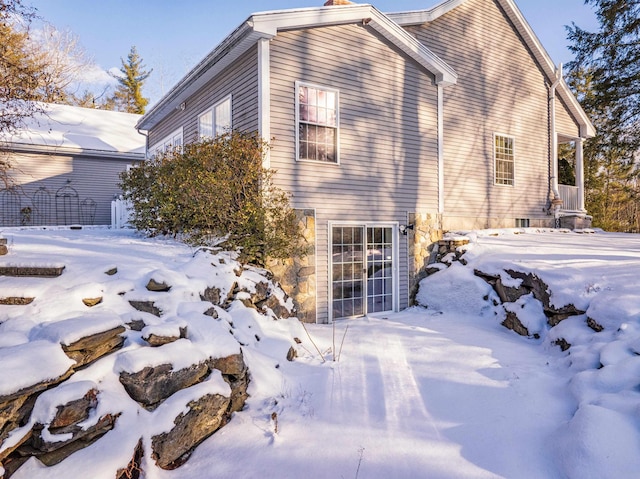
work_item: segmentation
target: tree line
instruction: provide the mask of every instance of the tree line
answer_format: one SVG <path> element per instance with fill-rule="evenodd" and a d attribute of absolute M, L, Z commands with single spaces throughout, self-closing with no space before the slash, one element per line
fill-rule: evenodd
<path fill-rule="evenodd" d="M 585 170 L 585 199 L 587 211 L 592 215 L 594 225 L 609 231 L 616 231 L 640 233 L 640 28 L 640 0 L 585 0 L 585 4 L 593 7 L 598 23 L 598 30 L 592 32 L 584 30 L 574 23 L 567 27 L 570 49 L 575 57 L 568 65 L 567 81 L 597 130 L 596 136 L 586 141 L 584 150 Z"/>

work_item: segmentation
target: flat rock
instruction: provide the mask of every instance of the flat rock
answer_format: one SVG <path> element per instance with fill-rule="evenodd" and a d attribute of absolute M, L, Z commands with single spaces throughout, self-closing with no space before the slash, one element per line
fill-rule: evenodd
<path fill-rule="evenodd" d="M 63 434 L 73 432 L 77 429 L 79 423 L 88 419 L 91 411 L 97 406 L 97 389 L 91 389 L 81 398 L 71 401 L 64 405 L 57 406 L 57 412 L 54 418 L 49 425 L 48 429 L 53 434 Z"/>
<path fill-rule="evenodd" d="M 174 371 L 172 364 L 165 364 L 155 367 L 146 367 L 140 371 L 133 373 L 124 371 L 120 373 L 120 380 L 130 397 L 148 409 L 154 409 L 164 400 L 176 392 L 200 382 L 209 374 L 209 366 L 205 363 L 200 363 L 184 369 Z"/>
<path fill-rule="evenodd" d="M 86 306 L 91 307 L 95 306 L 101 303 L 103 299 L 103 297 L 98 297 L 94 298 L 86 298 L 82 299 L 82 301 Z"/>
<path fill-rule="evenodd" d="M 267 308 L 271 309 L 276 317 L 284 319 L 291 317 L 293 315 L 292 312 L 283 305 L 281 303 L 276 296 L 272 295 L 264 301 L 257 304 L 258 308 L 262 309 Z"/>
<path fill-rule="evenodd" d="M 150 346 L 154 347 L 158 347 L 187 337 L 187 327 L 183 328 L 179 328 L 179 335 L 175 336 L 167 336 L 154 334 L 152 333 L 147 336 L 143 336 L 143 338 Z"/>
<path fill-rule="evenodd" d="M 67 356 L 76 361 L 76 368 L 84 366 L 122 347 L 124 343 L 124 339 L 121 335 L 126 329 L 123 325 L 118 327 L 83 338 L 69 345 L 62 345 L 63 350 Z"/>
<path fill-rule="evenodd" d="M 168 292 L 171 288 L 172 287 L 165 282 L 159 282 L 152 278 L 147 282 L 146 289 L 150 291 L 157 292 Z"/>
<path fill-rule="evenodd" d="M 130 300 L 129 303 L 131 306 L 139 311 L 146 312 L 154 315 L 160 318 L 162 311 L 156 307 L 154 301 L 140 301 Z"/>
<path fill-rule="evenodd" d="M 0 266 L 0 276 L 23 277 L 47 277 L 51 278 L 60 276 L 64 270 L 66 266 L 41 266 L 43 267 L 35 266 Z"/>
<path fill-rule="evenodd" d="M 230 399 L 218 394 L 208 394 L 197 400 L 188 403 L 189 411 L 185 414 L 180 414 L 174 421 L 175 426 L 169 432 L 158 435 L 152 437 L 152 457 L 160 468 L 170 470 L 180 466 L 186 461 L 194 449 L 204 440 L 224 425 Z"/>
<path fill-rule="evenodd" d="M 242 353 L 238 353 L 222 358 L 210 359 L 210 367 L 219 370 L 222 374 L 224 376 L 244 377 L 247 371 L 247 367 L 244 361 Z"/>
<path fill-rule="evenodd" d="M 0 305 L 27 305 L 33 302 L 35 298 L 31 297 L 6 297 L 4 298 L 0 298 Z"/>
<path fill-rule="evenodd" d="M 34 434 L 32 441 L 33 445 L 36 450 L 35 454 L 41 462 L 48 466 L 57 464 L 65 459 L 75 452 L 85 448 L 92 444 L 109 431 L 114 428 L 118 415 L 107 414 L 101 417 L 96 424 L 86 429 L 79 429 L 69 440 L 51 443 L 43 441 L 38 434 Z"/>
<path fill-rule="evenodd" d="M 512 330 L 518 334 L 522 336 L 528 337 L 529 333 L 528 329 L 524 326 L 515 313 L 511 312 L 512 311 L 507 311 L 506 319 L 500 324 L 505 327 Z"/>

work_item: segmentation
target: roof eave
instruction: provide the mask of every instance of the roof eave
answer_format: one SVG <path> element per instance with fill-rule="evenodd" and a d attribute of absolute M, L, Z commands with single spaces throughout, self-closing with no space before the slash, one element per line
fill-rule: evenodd
<path fill-rule="evenodd" d="M 428 9 L 411 11 L 387 13 L 386 15 L 401 26 L 418 25 L 432 21 L 457 7 L 468 0 L 446 0 Z"/>
<path fill-rule="evenodd" d="M 550 82 L 555 81 L 557 67 L 518 7 L 513 0 L 497 0 L 507 13 L 509 17 L 514 23 L 541 66 L 547 77 Z M 596 131 L 594 126 L 563 78 L 556 91 L 565 102 L 572 113 L 579 122 L 580 136 L 586 138 L 595 136 Z"/>
<path fill-rule="evenodd" d="M 137 161 L 146 159 L 144 151 L 138 152 L 122 152 L 106 150 L 97 150 L 51 145 L 24 144 L 16 142 L 10 142 L 3 145 L 1 149 L 7 151 L 40 154 L 50 154 L 76 156 L 81 156 L 98 157 L 108 159 L 115 159 Z"/>
<path fill-rule="evenodd" d="M 347 6 L 278 11 L 254 14 L 248 23 L 252 25 L 254 30 L 272 37 L 276 36 L 278 31 L 282 31 L 321 26 L 360 23 L 370 26 L 405 53 L 434 75 L 436 83 L 446 85 L 456 84 L 457 75 L 452 68 L 386 15 L 382 13 L 370 4 L 354 4 Z"/>
<path fill-rule="evenodd" d="M 244 53 L 260 39 L 271 39 L 281 31 L 322 26 L 348 24 L 362 22 L 373 27 L 386 38 L 434 75 L 436 83 L 447 86 L 456 83 L 457 75 L 452 68 L 397 24 L 372 6 L 367 4 L 356 4 L 347 6 L 311 8 L 256 13 L 250 17 L 212 51 L 181 80 L 146 114 L 137 122 L 136 129 L 149 130 L 171 111 L 180 107 L 182 102 Z"/>
<path fill-rule="evenodd" d="M 550 56 L 537 37 L 513 0 L 497 0 L 516 27 L 527 45 L 530 49 L 550 82 L 555 80 L 556 67 Z M 386 15 L 400 25 L 405 26 L 417 25 L 433 21 L 462 4 L 468 0 L 447 0 L 427 10 L 392 13 Z M 562 81 L 558 86 L 557 92 L 567 105 L 579 124 L 580 136 L 586 138 L 595 136 L 595 128 L 566 83 Z"/>
<path fill-rule="evenodd" d="M 184 77 L 156 104 L 137 122 L 136 128 L 140 130 L 149 130 L 159 122 L 169 112 L 178 108 L 184 99 L 216 75 L 225 67 L 235 60 L 265 35 L 255 31 L 248 20 L 242 24 L 206 56 Z"/>

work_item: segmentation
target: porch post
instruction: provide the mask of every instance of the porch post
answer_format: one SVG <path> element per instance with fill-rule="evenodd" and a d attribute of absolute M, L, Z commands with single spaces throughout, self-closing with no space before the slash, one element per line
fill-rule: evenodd
<path fill-rule="evenodd" d="M 582 138 L 578 138 L 575 142 L 576 149 L 575 153 L 576 165 L 576 185 L 578 188 L 578 210 L 586 213 L 585 204 L 584 175 L 583 145 L 584 139 Z"/>

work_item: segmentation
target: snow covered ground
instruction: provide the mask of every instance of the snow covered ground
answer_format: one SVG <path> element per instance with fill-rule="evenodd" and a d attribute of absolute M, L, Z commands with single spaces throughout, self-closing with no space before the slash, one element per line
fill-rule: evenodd
<path fill-rule="evenodd" d="M 429 307 L 324 325 L 306 325 L 306 330 L 293 322 L 254 318 L 245 308 L 233 308 L 229 313 L 236 327 L 254 321 L 264 340 L 248 342 L 243 351 L 252 376 L 247 405 L 231 422 L 199 446 L 187 463 L 175 471 L 160 470 L 149 456 L 142 462 L 146 479 L 259 478 L 513 478 L 630 479 L 640 477 L 640 236 L 602 233 L 584 234 L 529 230 L 504 230 L 473 232 L 465 258 L 467 266 L 457 263 L 423 281 L 420 296 Z M 179 278 L 193 261 L 193 249 L 170 241 L 143 239 L 129 231 L 91 230 L 74 231 L 6 230 L 1 233 L 9 240 L 10 252 L 0 263 L 31 264 L 45 257 L 78 275 L 66 278 L 65 287 L 79 298 L 117 286 L 99 284 L 92 273 L 118 264 L 125 284 L 127 271 L 148 272 L 160 269 Z M 540 339 L 524 338 L 501 326 L 501 310 L 492 303 L 489 285 L 472 274 L 475 267 L 495 274 L 508 267 L 534 272 L 549 285 L 554 305 L 571 303 L 588 314 L 569 318 L 554 328 L 546 327 L 533 305 L 526 305 L 531 326 L 537 325 Z M 1 296 L 48 294 L 48 299 L 26 319 L 18 306 L 0 306 L 0 339 L 4 348 L 23 344 L 35 322 L 74 317 L 60 288 L 45 289 L 30 279 L 0 279 Z M 126 436 L 116 428 L 92 446 L 69 457 L 62 463 L 47 469 L 31 459 L 13 477 L 35 479 L 73 476 L 74 472 L 91 469 L 93 478 L 112 478 L 121 464 L 106 463 L 102 458 Z M 282 358 L 282 342 L 294 336 L 302 340 L 294 362 Z M 598 333 L 586 327 L 587 315 L 606 328 Z M 565 353 L 552 343 L 561 336 L 573 345 Z M 27 364 L 13 366 L 18 371 L 31 371 Z M 164 305 L 178 315 L 179 305 Z M 145 431 L 130 431 L 136 441 Z M 84 285 L 83 275 L 93 279 Z"/>

